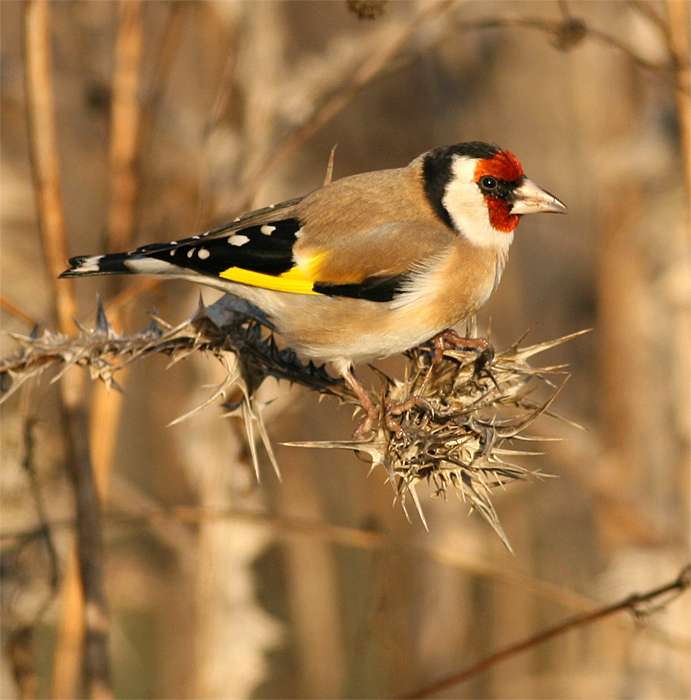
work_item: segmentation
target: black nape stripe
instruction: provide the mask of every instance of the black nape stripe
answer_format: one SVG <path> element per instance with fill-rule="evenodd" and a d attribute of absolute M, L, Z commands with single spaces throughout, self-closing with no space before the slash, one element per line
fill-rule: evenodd
<path fill-rule="evenodd" d="M 401 291 L 403 284 L 407 278 L 407 274 L 393 276 L 380 276 L 367 278 L 362 283 L 340 284 L 315 283 L 313 288 L 315 292 L 330 296 L 340 296 L 376 302 L 389 302 Z"/>
<path fill-rule="evenodd" d="M 483 142 L 467 142 L 448 146 L 440 147 L 427 153 L 423 161 L 423 173 L 425 192 L 428 200 L 439 218 L 451 229 L 456 230 L 450 216 L 443 203 L 446 188 L 452 177 L 452 167 L 454 156 L 461 156 L 480 159 L 488 159 L 493 157 L 501 150 L 498 146 Z"/>

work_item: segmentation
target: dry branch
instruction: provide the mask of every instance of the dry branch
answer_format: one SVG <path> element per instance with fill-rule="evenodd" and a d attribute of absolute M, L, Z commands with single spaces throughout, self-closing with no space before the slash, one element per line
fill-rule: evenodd
<path fill-rule="evenodd" d="M 676 597 L 686 591 L 691 585 L 691 565 L 686 565 L 674 580 L 644 593 L 630 595 L 618 602 L 568 619 L 554 626 L 548 628 L 526 639 L 510 645 L 479 661 L 460 672 L 451 675 L 402 697 L 408 699 L 428 697 L 453 687 L 471 678 L 495 665 L 520 653 L 576 628 L 591 624 L 623 611 L 628 611 L 639 620 L 670 603 L 670 595 Z"/>
<path fill-rule="evenodd" d="M 527 360 L 580 334 L 522 348 L 517 343 L 500 353 L 448 350 L 438 359 L 430 345 L 409 351 L 403 380 L 383 376 L 384 386 L 378 401 L 380 417 L 378 428 L 372 439 L 298 443 L 293 446 L 356 450 L 371 457 L 373 468 L 384 468 L 397 500 L 404 509 L 411 498 L 426 526 L 415 487 L 423 481 L 439 496 L 451 490 L 483 516 L 509 548 L 491 499 L 491 489 L 539 474 L 513 462 L 513 458 L 540 454 L 517 448 L 516 441 L 532 440 L 524 431 L 543 413 L 551 414 L 550 407 L 560 389 L 549 378 L 567 376 L 563 365 L 534 368 Z M 243 400 L 224 407 L 242 414 L 257 475 L 259 469 L 254 436 L 260 437 L 275 469 L 279 472 L 254 394 L 266 377 L 288 380 L 358 407 L 358 401 L 343 382 L 330 376 L 323 367 L 301 363 L 292 349 L 277 346 L 269 324 L 260 311 L 244 301 L 227 295 L 208 308 L 201 305 L 193 317 L 174 327 L 156 318 L 142 331 L 128 336 L 115 333 L 99 305 L 95 326 L 72 338 L 47 331 L 38 336 L 11 335 L 21 346 L 15 354 L 0 360 L 0 373 L 6 390 L 3 401 L 28 380 L 52 368 L 58 370 L 57 378 L 74 365 L 88 368 L 92 378 L 117 387 L 115 374 L 131 363 L 151 353 L 167 354 L 175 362 L 195 352 L 209 352 L 226 367 L 226 378 L 204 403 L 173 422 L 181 421 L 213 402 L 226 401 L 233 385 L 240 385 Z M 548 387 L 548 397 L 537 400 L 534 394 L 541 386 Z"/>

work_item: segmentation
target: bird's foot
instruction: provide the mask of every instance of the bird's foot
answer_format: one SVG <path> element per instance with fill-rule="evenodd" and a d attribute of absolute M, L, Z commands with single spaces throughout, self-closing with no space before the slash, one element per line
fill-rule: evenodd
<path fill-rule="evenodd" d="M 357 440 L 366 440 L 374 437 L 375 431 L 375 427 L 379 422 L 379 412 L 367 393 L 366 398 L 360 397 L 360 406 L 365 414 L 364 417 L 354 431 L 352 436 Z"/>
<path fill-rule="evenodd" d="M 385 408 L 385 424 L 388 430 L 396 435 L 397 438 L 402 438 L 405 432 L 399 419 L 404 413 L 417 407 L 430 416 L 434 416 L 434 409 L 428 401 L 419 397 L 411 397 L 405 401 L 396 403 L 388 403 Z"/>
<path fill-rule="evenodd" d="M 433 339 L 434 351 L 433 361 L 436 366 L 442 361 L 444 350 L 448 348 L 454 348 L 464 350 L 471 350 L 475 351 L 480 355 L 486 351 L 491 350 L 489 342 L 486 338 L 471 338 L 460 336 L 454 329 L 448 329 L 436 335 Z"/>

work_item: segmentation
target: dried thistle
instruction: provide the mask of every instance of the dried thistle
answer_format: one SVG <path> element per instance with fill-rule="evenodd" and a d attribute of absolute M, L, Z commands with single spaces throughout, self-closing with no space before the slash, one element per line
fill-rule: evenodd
<path fill-rule="evenodd" d="M 379 420 L 376 432 L 369 440 L 287 443 L 296 446 L 355 450 L 369 455 L 374 468 L 383 468 L 404 511 L 410 497 L 427 527 L 415 486 L 424 481 L 438 497 L 452 491 L 483 516 L 509 548 L 491 499 L 492 489 L 539 474 L 509 460 L 514 457 L 528 456 L 540 453 L 517 448 L 516 442 L 538 440 L 524 432 L 541 414 L 556 415 L 549 409 L 568 377 L 565 365 L 530 367 L 529 358 L 587 332 L 583 331 L 523 348 L 517 343 L 500 353 L 448 349 L 437 359 L 431 345 L 409 350 L 403 379 L 383 375 L 383 390 L 378 399 Z M 203 403 L 172 422 L 180 422 L 214 402 L 222 401 L 229 414 L 239 413 L 243 418 L 257 476 L 259 471 L 254 437 L 261 438 L 276 473 L 280 473 L 254 393 L 267 376 L 290 381 L 357 406 L 357 399 L 340 379 L 332 378 L 323 367 L 302 363 L 291 348 L 280 348 L 274 340 L 271 324 L 261 311 L 236 297 L 226 296 L 208 308 L 201 304 L 193 316 L 175 327 L 155 317 L 143 331 L 127 336 L 115 334 L 99 302 L 94 329 L 81 326 L 76 338 L 47 331 L 26 336 L 11 334 L 20 346 L 16 353 L 0 360 L 0 402 L 5 400 L 30 378 L 37 377 L 50 368 L 57 369 L 52 382 L 74 365 L 88 368 L 91 377 L 117 388 L 114 376 L 119 369 L 149 354 L 162 353 L 172 357 L 169 366 L 195 352 L 209 352 L 225 366 L 226 378 Z M 241 401 L 228 404 L 230 387 L 240 387 Z M 549 388 L 548 397 L 538 402 L 534 396 L 541 386 Z"/>
<path fill-rule="evenodd" d="M 405 510 L 408 496 L 412 499 L 423 523 L 427 527 L 415 486 L 424 481 L 437 496 L 444 496 L 451 490 L 483 516 L 510 550 L 509 544 L 491 500 L 492 489 L 504 486 L 512 481 L 545 475 L 512 462 L 512 458 L 542 454 L 538 452 L 517 448 L 516 442 L 546 440 L 526 435 L 525 431 L 542 414 L 557 416 L 549 409 L 568 378 L 565 365 L 556 365 L 534 368 L 528 364 L 529 358 L 586 332 L 582 331 L 558 339 L 521 348 L 518 343 L 495 355 L 491 349 L 479 354 L 474 351 L 446 350 L 441 361 L 435 361 L 433 348 L 422 346 L 407 352 L 408 361 L 402 380 L 383 375 L 384 390 L 380 400 L 380 419 L 377 433 L 369 440 L 289 443 L 294 446 L 351 449 L 369 455 L 373 468 L 383 468 L 394 490 L 395 498 Z M 538 402 L 532 397 L 541 385 L 549 388 L 548 398 Z M 562 378 L 557 386 L 552 380 Z"/>

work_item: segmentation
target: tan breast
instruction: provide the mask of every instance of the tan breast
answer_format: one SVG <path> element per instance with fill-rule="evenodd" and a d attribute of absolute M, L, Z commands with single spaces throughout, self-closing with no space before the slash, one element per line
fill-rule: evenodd
<path fill-rule="evenodd" d="M 416 314 L 425 316 L 428 320 L 429 325 L 447 327 L 452 326 L 476 311 L 486 302 L 495 287 L 498 255 L 494 249 L 473 246 L 461 237 L 456 237 L 453 244 L 425 271 L 419 274 L 412 282 L 410 290 L 393 302 L 393 306 L 403 314 L 410 313 L 413 308 Z"/>

